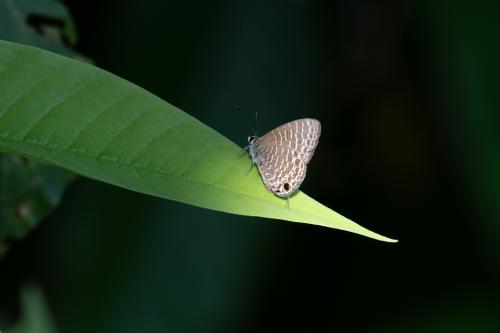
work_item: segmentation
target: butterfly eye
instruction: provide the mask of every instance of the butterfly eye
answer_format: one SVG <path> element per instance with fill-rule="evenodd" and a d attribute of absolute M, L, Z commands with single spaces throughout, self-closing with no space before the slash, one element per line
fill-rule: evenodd
<path fill-rule="evenodd" d="M 291 188 L 290 187 L 289 183 L 284 183 L 283 187 L 285 191 L 287 191 Z"/>

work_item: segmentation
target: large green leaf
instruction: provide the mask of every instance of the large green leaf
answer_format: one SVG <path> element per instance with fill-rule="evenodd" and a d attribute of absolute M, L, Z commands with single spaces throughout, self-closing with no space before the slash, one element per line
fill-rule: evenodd
<path fill-rule="evenodd" d="M 394 241 L 372 232 L 345 218 L 300 192 L 291 198 L 289 210 L 284 200 L 274 196 L 265 189 L 256 170 L 245 176 L 250 164 L 248 157 L 239 158 L 241 149 L 231 141 L 187 114 L 137 86 L 93 66 L 35 48 L 6 42 L 0 42 L 0 148 L 18 153 L 69 169 L 79 174 L 136 191 L 211 209 L 242 215 L 258 216 L 319 225 L 348 231 L 385 241 Z"/>

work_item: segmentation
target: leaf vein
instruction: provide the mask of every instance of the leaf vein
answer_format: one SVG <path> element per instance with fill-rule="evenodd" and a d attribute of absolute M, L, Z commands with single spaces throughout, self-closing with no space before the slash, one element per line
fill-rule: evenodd
<path fill-rule="evenodd" d="M 112 108 L 118 104 L 126 100 L 135 94 L 136 93 L 132 92 L 128 94 L 127 95 L 121 96 L 108 105 L 100 111 L 86 124 L 84 124 L 82 128 L 78 130 L 78 131 L 75 137 L 70 142 L 67 146 L 68 148 L 72 148 L 72 147 L 76 141 L 80 138 L 81 134 L 90 126 L 94 123 L 104 114 Z"/>

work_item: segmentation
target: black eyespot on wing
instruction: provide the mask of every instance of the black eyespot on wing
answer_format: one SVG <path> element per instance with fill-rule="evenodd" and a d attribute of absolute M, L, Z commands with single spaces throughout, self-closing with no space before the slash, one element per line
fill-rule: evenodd
<path fill-rule="evenodd" d="M 291 188 L 290 187 L 289 183 L 284 183 L 283 187 L 285 191 L 287 191 Z"/>

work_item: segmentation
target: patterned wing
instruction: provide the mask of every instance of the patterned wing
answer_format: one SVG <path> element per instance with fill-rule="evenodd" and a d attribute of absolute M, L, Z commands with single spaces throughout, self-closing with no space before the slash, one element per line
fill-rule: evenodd
<path fill-rule="evenodd" d="M 313 155 L 318 143 L 321 132 L 321 125 L 318 120 L 310 118 L 303 118 L 284 124 L 269 132 L 258 140 L 260 140 L 259 144 L 262 146 L 275 145 L 283 146 L 297 152 L 300 158 L 302 158 L 306 165 L 308 164 Z"/>
<path fill-rule="evenodd" d="M 298 154 L 290 149 L 283 146 L 266 146 L 261 148 L 255 160 L 261 176 L 265 185 L 268 190 L 281 197 L 285 197 L 289 196 L 299 188 L 305 177 L 306 173 L 307 165 L 302 159 L 298 157 Z"/>
<path fill-rule="evenodd" d="M 281 197 L 287 197 L 294 193 L 300 186 L 304 179 L 306 174 L 307 165 L 313 155 L 319 139 L 320 133 L 320 122 L 314 119 L 301 119 L 285 124 L 271 131 L 255 141 L 255 160 L 264 183 L 268 190 Z"/>

